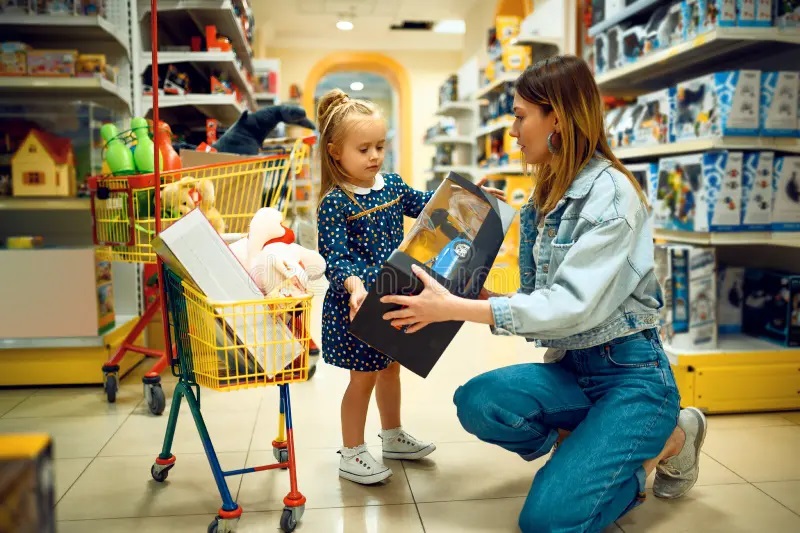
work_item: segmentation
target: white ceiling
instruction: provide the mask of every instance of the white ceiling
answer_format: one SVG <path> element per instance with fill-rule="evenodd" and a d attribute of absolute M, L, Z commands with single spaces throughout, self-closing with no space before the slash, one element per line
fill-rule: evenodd
<path fill-rule="evenodd" d="M 464 20 L 476 3 L 488 0 L 262 0 L 252 3 L 258 31 L 263 33 L 269 47 L 293 48 L 328 48 L 362 50 L 400 49 L 411 50 L 462 50 L 464 35 L 440 34 L 430 31 L 391 31 L 389 26 L 406 21 L 434 21 L 456 19 Z M 340 17 L 351 15 L 354 29 L 346 32 L 338 30 L 335 26 Z"/>

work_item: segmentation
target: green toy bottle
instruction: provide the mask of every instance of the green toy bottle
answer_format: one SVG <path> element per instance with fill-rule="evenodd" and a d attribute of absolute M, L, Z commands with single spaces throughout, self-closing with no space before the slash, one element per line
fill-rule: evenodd
<path fill-rule="evenodd" d="M 134 117 L 131 122 L 131 127 L 137 139 L 137 144 L 134 150 L 134 162 L 139 173 L 150 173 L 154 172 L 154 165 L 156 150 L 153 142 L 149 134 L 149 127 L 146 119 L 139 117 Z M 159 158 L 160 168 L 163 168 L 163 161 L 159 153 Z"/>
<path fill-rule="evenodd" d="M 101 126 L 100 133 L 106 144 L 105 161 L 114 176 L 134 175 L 136 172 L 133 155 L 126 145 L 118 138 L 119 133 L 115 124 L 108 123 Z"/>

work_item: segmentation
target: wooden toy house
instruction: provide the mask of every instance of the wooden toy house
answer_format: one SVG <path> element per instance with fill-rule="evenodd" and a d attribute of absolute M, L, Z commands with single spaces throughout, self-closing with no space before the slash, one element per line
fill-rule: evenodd
<path fill-rule="evenodd" d="M 41 197 L 76 196 L 76 184 L 74 154 L 70 139 L 57 137 L 37 129 L 32 128 L 12 157 L 12 190 L 14 196 Z"/>

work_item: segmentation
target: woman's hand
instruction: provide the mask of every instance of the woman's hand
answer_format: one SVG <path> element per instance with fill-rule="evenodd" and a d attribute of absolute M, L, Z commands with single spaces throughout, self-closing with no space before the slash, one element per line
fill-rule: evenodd
<path fill-rule="evenodd" d="M 381 299 L 381 303 L 400 304 L 403 308 L 383 314 L 383 318 L 391 322 L 392 326 L 399 328 L 407 326 L 406 333 L 415 333 L 431 323 L 446 321 L 452 319 L 453 305 L 460 299 L 453 295 L 418 265 L 412 265 L 412 270 L 424 285 L 423 291 L 418 296 L 402 296 L 398 295 L 386 296 Z"/>
<path fill-rule="evenodd" d="M 488 193 L 494 196 L 498 199 L 502 201 L 506 200 L 505 192 L 502 190 L 490 187 L 486 187 L 485 184 L 488 180 L 487 175 L 478 181 L 477 184 L 483 191 Z"/>

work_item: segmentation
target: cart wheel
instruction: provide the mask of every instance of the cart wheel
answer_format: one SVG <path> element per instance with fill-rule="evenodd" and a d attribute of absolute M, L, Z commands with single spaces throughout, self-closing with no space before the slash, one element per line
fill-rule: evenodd
<path fill-rule="evenodd" d="M 169 470 L 171 470 L 175 463 L 168 465 L 163 465 L 153 464 L 151 467 L 151 475 L 155 481 L 159 482 L 163 482 L 167 479 Z"/>
<path fill-rule="evenodd" d="M 117 378 L 116 374 L 112 373 L 107 373 L 105 376 L 105 380 L 104 387 L 108 402 L 111 403 L 115 403 L 116 399 L 116 395 L 118 388 Z"/>
<path fill-rule="evenodd" d="M 146 396 L 150 412 L 155 415 L 161 415 L 165 409 L 166 401 L 164 393 L 160 383 L 158 384 L 146 385 Z"/>
<path fill-rule="evenodd" d="M 288 454 L 288 449 L 282 448 L 273 447 L 273 455 L 276 461 L 283 463 L 288 462 L 289 457 Z M 286 466 L 281 469 L 286 470 Z"/>
<path fill-rule="evenodd" d="M 233 533 L 236 529 L 236 524 L 239 519 L 222 519 L 218 516 L 211 522 L 208 527 L 208 533 Z"/>
<path fill-rule="evenodd" d="M 308 375 L 307 379 L 310 380 L 314 375 L 316 371 L 317 367 L 317 365 L 316 364 L 312 364 L 309 369 L 308 371 Z"/>
<path fill-rule="evenodd" d="M 297 526 L 299 516 L 297 516 L 294 508 L 285 508 L 282 513 L 280 521 L 280 526 L 281 530 L 285 533 L 290 533 L 294 532 Z"/>

